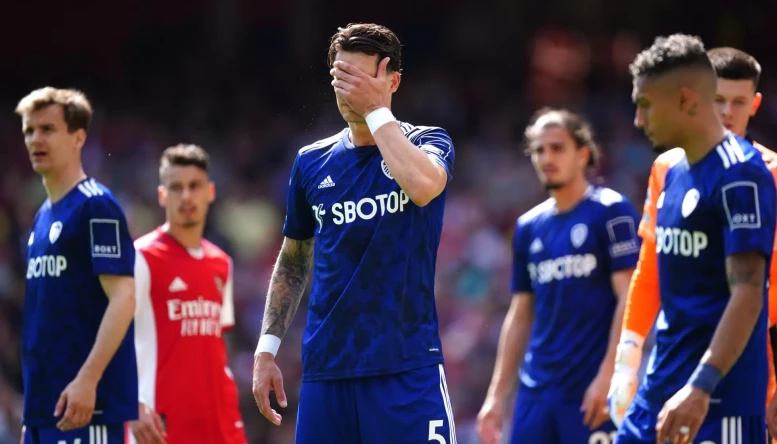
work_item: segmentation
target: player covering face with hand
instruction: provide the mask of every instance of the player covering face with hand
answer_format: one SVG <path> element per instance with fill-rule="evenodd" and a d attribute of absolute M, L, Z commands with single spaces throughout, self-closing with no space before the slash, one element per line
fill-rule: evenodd
<path fill-rule="evenodd" d="M 270 405 L 269 391 L 273 391 L 281 409 L 287 406 L 281 373 L 274 358 L 302 297 L 307 280 L 312 277 L 308 315 L 302 339 L 303 371 L 295 442 L 299 444 L 351 444 L 456 443 L 452 409 L 448 394 L 436 314 L 434 285 L 436 257 L 440 239 L 447 184 L 453 171 L 454 147 L 445 129 L 416 126 L 395 120 L 389 108 L 401 81 L 401 44 L 393 32 L 376 24 L 353 24 L 338 30 L 331 41 L 329 53 L 330 72 L 338 107 L 348 126 L 338 134 L 300 149 L 292 166 L 283 243 L 272 277 L 254 367 L 253 393 L 262 414 L 277 426 L 283 417 Z"/>
<path fill-rule="evenodd" d="M 139 381 L 139 420 L 131 424 L 134 439 L 139 444 L 210 444 L 243 444 L 247 443 L 239 409 L 236 385 L 227 363 L 227 352 L 223 334 L 234 326 L 232 259 L 215 245 L 203 238 L 207 213 L 215 197 L 215 184 L 209 179 L 210 158 L 200 146 L 180 144 L 163 151 L 159 172 L 160 184 L 158 190 L 159 204 L 166 210 L 165 224 L 136 240 L 137 260 L 135 269 L 137 296 L 135 345 L 137 350 Z"/>
<path fill-rule="evenodd" d="M 478 417 L 478 434 L 485 444 L 500 444 L 505 402 L 521 366 L 520 383 L 513 419 L 511 444 L 556 444 L 610 441 L 615 429 L 608 416 L 606 401 L 626 294 L 640 246 L 636 231 L 637 217 L 635 209 L 625 197 L 610 189 L 591 185 L 586 178 L 586 169 L 595 165 L 598 151 L 589 126 L 581 117 L 564 110 L 547 109 L 539 111 L 526 130 L 527 151 L 541 181 L 552 197 L 518 219 L 513 240 L 513 299 L 502 328 L 494 373 L 487 397 Z"/>
<path fill-rule="evenodd" d="M 126 422 L 137 418 L 137 372 L 132 322 L 135 300 L 133 279 L 135 255 L 125 216 L 117 201 L 106 187 L 84 173 L 80 157 L 92 116 L 91 104 L 80 91 L 46 87 L 32 92 L 20 101 L 16 111 L 22 118 L 22 130 L 33 169 L 42 177 L 47 198 L 35 216 L 27 245 L 27 267 L 22 338 L 22 370 L 24 382 L 23 444 L 52 444 L 99 441 L 106 444 L 124 442 Z"/>
<path fill-rule="evenodd" d="M 699 441 L 765 443 L 764 410 L 767 382 L 767 272 L 774 243 L 776 185 L 758 150 L 749 141 L 726 130 L 719 119 L 716 103 L 717 75 L 699 38 L 677 34 L 656 39 L 653 45 L 639 54 L 630 67 L 634 79 L 633 98 L 637 107 L 635 125 L 643 130 L 657 149 L 680 146 L 685 154 L 665 173 L 664 186 L 656 201 L 655 238 L 661 307 L 656 323 L 656 343 L 645 379 L 628 409 L 616 439 L 616 443 L 687 443 Z"/>

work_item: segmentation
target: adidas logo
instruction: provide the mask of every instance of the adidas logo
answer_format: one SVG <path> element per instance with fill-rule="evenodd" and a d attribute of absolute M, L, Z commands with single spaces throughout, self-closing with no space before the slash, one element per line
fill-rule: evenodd
<path fill-rule="evenodd" d="M 543 245 L 540 239 L 539 238 L 535 238 L 533 242 L 530 245 L 529 252 L 533 254 L 533 253 L 537 253 L 542 251 L 543 249 Z"/>
<path fill-rule="evenodd" d="M 169 292 L 175 292 L 184 291 L 188 289 L 188 287 L 184 281 L 179 277 L 175 277 L 169 287 Z"/>
<path fill-rule="evenodd" d="M 318 189 L 333 187 L 335 186 L 335 182 L 330 178 L 332 177 L 328 175 L 323 181 L 319 184 Z"/>

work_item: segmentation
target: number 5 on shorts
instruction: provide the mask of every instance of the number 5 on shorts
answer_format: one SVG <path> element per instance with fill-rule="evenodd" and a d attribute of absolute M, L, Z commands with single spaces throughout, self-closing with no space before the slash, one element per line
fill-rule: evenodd
<path fill-rule="evenodd" d="M 429 434 L 428 439 L 431 443 L 431 441 L 436 441 L 440 444 L 447 444 L 444 437 L 436 432 L 437 428 L 444 426 L 444 420 L 433 420 L 429 422 Z"/>

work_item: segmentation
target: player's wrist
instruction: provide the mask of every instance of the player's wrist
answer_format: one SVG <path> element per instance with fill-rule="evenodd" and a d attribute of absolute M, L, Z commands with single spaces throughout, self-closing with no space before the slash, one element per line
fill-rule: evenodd
<path fill-rule="evenodd" d="M 260 336 L 254 356 L 257 357 L 262 353 L 266 353 L 274 357 L 276 356 L 279 349 L 281 343 L 281 339 L 275 335 L 264 334 Z"/>
<path fill-rule="evenodd" d="M 505 393 L 507 393 L 507 390 L 489 389 L 486 396 L 486 402 L 494 404 L 503 404 L 505 401 Z"/>
<path fill-rule="evenodd" d="M 621 335 L 620 341 L 616 349 L 616 356 L 614 369 L 615 373 L 633 372 L 637 372 L 641 364 L 642 356 L 642 348 L 644 344 L 644 337 L 630 330 L 624 330 Z"/>
<path fill-rule="evenodd" d="M 396 122 L 396 120 L 389 108 L 382 106 L 368 112 L 365 116 L 365 120 L 372 135 L 374 135 L 376 131 L 384 125 L 391 122 Z"/>
<path fill-rule="evenodd" d="M 710 364 L 704 363 L 700 363 L 697 367 L 688 382 L 689 385 L 709 395 L 713 393 L 723 376 L 722 372 Z"/>
<path fill-rule="evenodd" d="M 85 367 L 84 366 L 77 374 L 75 379 L 80 382 L 85 383 L 96 386 L 101 378 L 102 372 Z"/>

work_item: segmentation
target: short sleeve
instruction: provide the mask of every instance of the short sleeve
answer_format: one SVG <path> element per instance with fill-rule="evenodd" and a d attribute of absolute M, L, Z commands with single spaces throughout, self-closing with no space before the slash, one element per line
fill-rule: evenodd
<path fill-rule="evenodd" d="M 283 228 L 283 235 L 291 239 L 300 240 L 306 240 L 312 238 L 315 233 L 316 222 L 313 216 L 313 209 L 308 203 L 306 194 L 300 165 L 301 161 L 301 157 L 298 153 L 292 167 L 286 206 L 286 216 Z"/>
<path fill-rule="evenodd" d="M 228 277 L 222 292 L 222 300 L 221 317 L 220 322 L 223 329 L 229 329 L 233 327 L 235 322 L 233 288 L 233 262 L 230 260 Z"/>
<path fill-rule="evenodd" d="M 605 234 L 610 261 L 611 272 L 615 272 L 636 267 L 639 257 L 641 242 L 637 232 L 638 222 L 638 216 L 634 207 L 628 200 L 624 199 L 609 206 L 607 210 L 607 219 L 604 224 Z"/>
<path fill-rule="evenodd" d="M 453 143 L 447 131 L 441 128 L 430 128 L 423 131 L 417 136 L 413 137 L 413 142 L 431 158 L 445 169 L 449 183 L 453 176 L 455 156 L 455 151 Z"/>
<path fill-rule="evenodd" d="M 512 256 L 513 260 L 512 269 L 512 280 L 511 289 L 513 293 L 533 292 L 532 281 L 529 271 L 528 242 L 529 231 L 526 223 L 524 223 L 519 219 L 516 225 L 512 243 Z"/>
<path fill-rule="evenodd" d="M 723 234 L 725 254 L 730 255 L 741 252 L 756 251 L 771 256 L 774 245 L 775 227 L 775 206 L 777 199 L 774 177 L 765 169 L 751 161 L 735 165 L 725 171 L 718 194 L 714 199 L 719 216 L 723 223 Z"/>
<path fill-rule="evenodd" d="M 100 195 L 87 198 L 86 203 L 86 216 L 83 229 L 89 246 L 93 273 L 97 275 L 111 275 L 134 276 L 135 262 L 135 250 L 124 212 L 116 201 L 105 195 Z"/>

